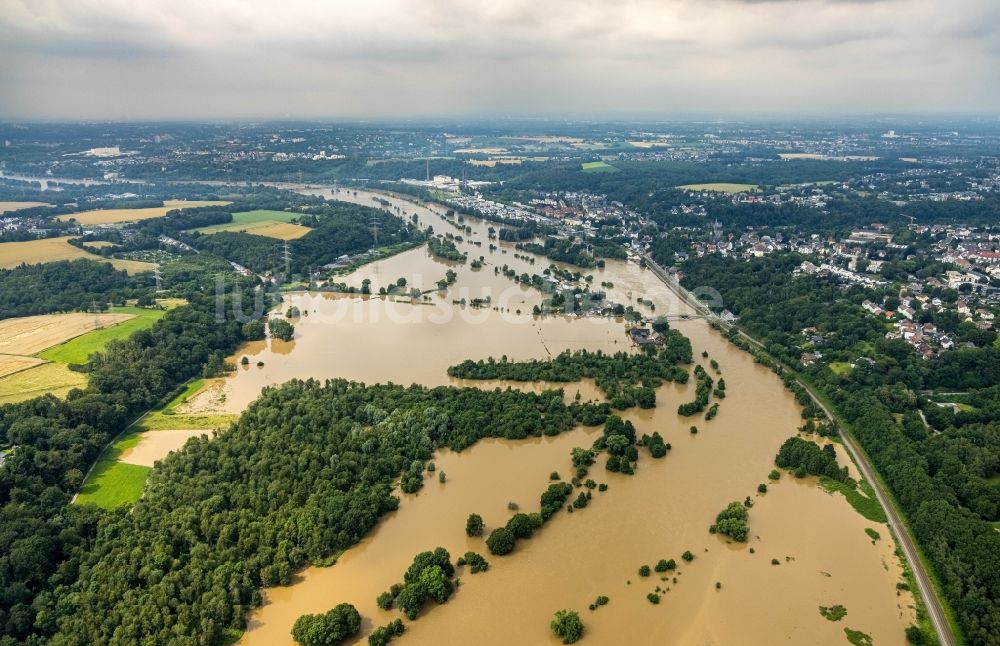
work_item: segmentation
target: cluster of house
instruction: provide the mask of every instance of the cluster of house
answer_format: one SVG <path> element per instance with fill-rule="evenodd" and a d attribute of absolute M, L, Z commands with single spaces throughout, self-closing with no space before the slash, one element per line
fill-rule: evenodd
<path fill-rule="evenodd" d="M 472 210 L 488 218 L 498 218 L 527 221 L 532 220 L 538 220 L 539 216 L 526 206 L 518 203 L 512 204 L 507 204 L 483 198 L 478 192 L 474 195 L 459 194 L 449 198 L 446 202 L 450 205 Z"/>
<path fill-rule="evenodd" d="M 649 328 L 636 326 L 628 329 L 627 333 L 631 341 L 637 346 L 660 346 L 665 342 L 665 338 L 661 333 L 653 331 Z"/>
<path fill-rule="evenodd" d="M 583 192 L 551 192 L 540 198 L 531 200 L 528 204 L 544 217 L 560 221 L 564 224 L 591 229 L 596 221 L 615 220 L 627 221 L 637 219 L 639 214 L 626 208 L 622 202 L 607 200 L 607 196 Z"/>
<path fill-rule="evenodd" d="M 952 336 L 940 330 L 932 322 L 920 323 L 918 311 L 941 311 L 947 306 L 938 298 L 931 298 L 925 294 L 917 294 L 914 298 L 903 298 L 895 311 L 888 310 L 866 298 L 861 307 L 874 316 L 883 317 L 894 320 L 894 330 L 886 332 L 886 338 L 906 340 L 920 354 L 925 358 L 934 357 L 936 350 L 951 350 L 956 344 Z M 993 312 L 981 307 L 973 309 L 968 300 L 960 297 L 955 304 L 955 310 L 964 322 L 971 322 L 978 330 L 989 330 L 993 328 L 995 316 Z"/>

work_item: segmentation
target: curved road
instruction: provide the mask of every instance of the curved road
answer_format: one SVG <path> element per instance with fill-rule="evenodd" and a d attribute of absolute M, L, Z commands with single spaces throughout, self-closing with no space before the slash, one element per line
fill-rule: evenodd
<path fill-rule="evenodd" d="M 878 501 L 885 513 L 890 527 L 910 566 L 941 646 L 956 646 L 957 642 L 936 592 L 918 554 L 915 542 L 884 488 L 880 480 L 875 477 L 876 472 L 849 432 L 843 429 L 840 435 L 844 446 L 858 467 L 861 474 L 871 485 Z M 664 270 L 649 258 L 645 257 L 648 265 L 659 278 L 686 303 L 726 327 L 730 327 L 708 311 L 699 303 L 693 301 L 683 288 L 670 278 Z M 806 390 L 814 401 L 831 420 L 839 419 L 823 403 L 811 388 L 796 377 L 796 381 Z M 764 345 L 738 328 L 739 334 L 764 350 Z M 793 376 L 795 371 L 788 370 Z"/>

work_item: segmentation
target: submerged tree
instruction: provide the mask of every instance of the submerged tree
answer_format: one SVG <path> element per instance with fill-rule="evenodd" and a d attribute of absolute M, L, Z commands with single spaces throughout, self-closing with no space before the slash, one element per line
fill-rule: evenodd
<path fill-rule="evenodd" d="M 572 644 L 579 640 L 583 634 L 584 628 L 583 624 L 577 612 L 568 610 L 560 610 L 555 613 L 555 617 L 550 624 L 550 628 L 555 635 L 560 638 L 564 644 Z"/>
<path fill-rule="evenodd" d="M 296 642 L 305 646 L 332 646 L 356 635 L 360 629 L 361 623 L 360 615 L 354 606 L 343 602 L 324 614 L 308 614 L 300 616 L 295 623 L 292 630 L 292 635 Z"/>

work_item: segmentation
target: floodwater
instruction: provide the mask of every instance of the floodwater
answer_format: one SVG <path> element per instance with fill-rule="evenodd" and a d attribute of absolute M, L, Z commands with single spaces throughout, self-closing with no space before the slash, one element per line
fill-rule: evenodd
<path fill-rule="evenodd" d="M 212 430 L 166 429 L 143 432 L 136 446 L 127 449 L 119 456 L 118 460 L 125 463 L 152 467 L 156 461 L 160 460 L 167 456 L 170 452 L 178 450 L 192 437 L 197 437 L 203 435 L 212 435 Z"/>
<path fill-rule="evenodd" d="M 554 612 L 565 607 L 581 612 L 588 644 L 844 644 L 844 627 L 866 632 L 879 644 L 904 644 L 903 629 L 913 621 L 912 595 L 895 590 L 902 576 L 888 528 L 865 520 L 840 496 L 827 494 L 812 479 L 796 480 L 785 474 L 762 495 L 756 485 L 767 481 L 777 449 L 801 424 L 799 407 L 777 377 L 713 332 L 702 319 L 671 323 L 691 339 L 698 362 L 704 349 L 718 362 L 728 390 L 715 420 L 678 417 L 676 406 L 693 398 L 693 385 L 666 384 L 659 389 L 657 409 L 625 412 L 641 433 L 660 432 L 674 449 L 660 461 L 643 451 L 634 477 L 608 473 L 600 460 L 589 476 L 610 486 L 581 511 L 560 514 L 507 557 L 490 557 L 482 539 L 465 537 L 464 520 L 471 511 L 483 515 L 489 532 L 509 518 L 508 502 L 516 502 L 522 511 L 535 511 L 551 470 L 570 477 L 570 448 L 590 445 L 599 429 L 579 429 L 556 437 L 524 441 L 486 440 L 458 454 L 443 449 L 434 457 L 438 471 L 448 473 L 445 485 L 432 473 L 418 495 L 401 495 L 401 505 L 332 567 L 304 569 L 290 586 L 265 590 L 266 604 L 252 614 L 242 645 L 291 645 L 290 627 L 301 614 L 323 612 L 344 601 L 354 604 L 365 619 L 362 634 L 401 615 L 376 608 L 375 597 L 399 580 L 415 553 L 442 545 L 456 558 L 469 549 L 483 553 L 492 564 L 488 572 L 472 576 L 460 569 L 461 585 L 447 605 L 429 604 L 400 640 L 408 644 L 557 644 L 547 627 Z M 288 295 L 284 306 L 297 305 L 304 314 L 296 323 L 295 340 L 279 348 L 270 340 L 242 347 L 232 359 L 247 355 L 251 362 L 225 381 L 220 407 L 240 411 L 265 387 L 294 378 L 344 378 L 373 382 L 469 385 L 448 377 L 445 368 L 469 357 L 543 358 L 567 349 L 629 349 L 621 320 L 567 316 L 535 318 L 528 312 L 541 296 L 493 273 L 493 264 L 509 263 L 520 272 L 540 273 L 548 262 L 515 260 L 512 245 L 489 252 L 485 224 L 466 219 L 482 248 L 465 241 L 458 246 L 491 263 L 478 271 L 458 265 L 458 281 L 445 292 L 428 294 L 428 300 L 307 293 Z M 687 314 L 687 308 L 648 272 L 631 263 L 609 262 L 606 269 L 593 271 L 595 287 L 610 280 L 612 299 L 634 303 L 637 296 L 653 299 L 658 313 Z M 369 277 L 375 290 L 401 277 L 428 290 L 448 267 L 421 248 L 369 265 L 339 280 L 354 285 Z M 750 512 L 751 540 L 734 546 L 707 532 L 716 514 L 730 502 L 750 496 L 755 503 Z M 435 212 L 393 199 L 393 206 L 442 232 L 451 229 Z M 681 566 L 667 581 L 637 575 L 639 566 L 673 557 Z M 567 397 L 599 398 L 593 383 L 563 384 Z M 838 604 L 847 607 L 848 615 L 837 623 L 824 619 L 817 608 Z M 474 309 L 452 301 L 487 297 L 497 309 Z M 656 587 L 669 588 L 657 606 L 645 599 Z M 587 608 L 601 594 L 611 602 L 591 613 Z M 873 544 L 863 530 L 875 528 L 882 538 Z M 370 205 L 370 195 L 351 193 L 350 199 Z M 697 557 L 688 565 L 679 558 L 686 549 Z M 539 384 L 498 384 L 537 391 Z"/>

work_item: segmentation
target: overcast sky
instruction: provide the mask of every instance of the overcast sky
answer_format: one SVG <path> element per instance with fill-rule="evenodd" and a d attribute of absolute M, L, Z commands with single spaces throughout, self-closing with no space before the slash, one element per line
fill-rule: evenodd
<path fill-rule="evenodd" d="M 150 119 L 163 118 L 399 118 L 445 116 L 664 116 L 705 113 L 734 115 L 970 112 L 1000 115 L 1000 0 L 483 0 L 0 0 L 0 118 Z"/>

